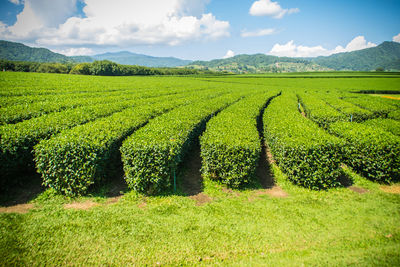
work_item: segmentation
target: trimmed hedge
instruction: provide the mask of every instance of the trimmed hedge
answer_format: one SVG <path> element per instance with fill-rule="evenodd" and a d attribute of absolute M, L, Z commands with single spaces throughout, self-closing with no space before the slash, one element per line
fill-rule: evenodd
<path fill-rule="evenodd" d="M 388 114 L 388 118 L 394 119 L 396 120 L 400 120 L 400 110 L 395 110 L 397 111 L 393 111 Z"/>
<path fill-rule="evenodd" d="M 249 182 L 254 174 L 257 167 L 261 151 L 260 139 L 257 127 L 257 120 L 267 103 L 278 92 L 274 91 L 249 96 L 243 99 L 224 110 L 206 124 L 206 130 L 200 138 L 202 165 L 202 172 L 204 176 L 219 180 L 223 183 L 233 187 L 238 187 Z"/>
<path fill-rule="evenodd" d="M 377 118 L 378 119 L 369 120 L 364 122 L 363 124 L 374 127 L 378 127 L 382 129 L 395 135 L 400 135 L 400 121 L 395 120 L 391 119 L 387 119 Z"/>
<path fill-rule="evenodd" d="M 342 143 L 340 139 L 329 134 L 319 127 L 313 122 L 302 116 L 298 110 L 298 104 L 296 95 L 291 93 L 285 93 L 280 96 L 272 100 L 265 111 L 263 118 L 264 124 L 264 135 L 274 157 L 277 163 L 293 183 L 312 189 L 326 189 L 332 187 L 340 186 L 339 177 L 343 174 L 340 165 L 340 154 Z"/>
<path fill-rule="evenodd" d="M 143 128 L 137 131 L 125 141 L 120 149 L 125 173 L 125 179 L 130 189 L 149 194 L 156 194 L 171 187 L 175 171 L 187 152 L 195 138 L 197 138 L 203 130 L 207 121 L 215 114 L 219 111 L 240 98 L 244 94 L 232 93 L 210 100 L 202 101 L 178 108 L 162 116 L 156 118 Z"/>
<path fill-rule="evenodd" d="M 45 101 L 8 106 L 0 108 L 0 124 L 9 124 L 16 123 L 33 118 L 37 117 L 54 112 L 66 110 L 84 106 L 92 105 L 100 103 L 109 103 L 123 100 L 123 97 L 120 95 L 113 96 L 99 95 L 101 96 L 69 99 L 64 99 L 57 101 Z"/>
<path fill-rule="evenodd" d="M 326 104 L 327 103 L 317 96 L 312 95 L 305 93 L 301 93 L 297 95 L 300 103 L 304 109 L 306 116 L 313 121 L 317 123 L 320 127 L 327 128 L 329 124 L 338 121 L 345 121 L 349 119 L 348 117 L 338 111 L 334 108 Z"/>
<path fill-rule="evenodd" d="M 329 129 L 330 132 L 346 140 L 345 144 L 342 149 L 342 151 L 345 162 L 355 170 L 371 180 L 382 182 L 398 181 L 400 177 L 400 138 L 379 128 L 358 123 L 338 122 L 331 125 Z"/>
<path fill-rule="evenodd" d="M 139 105 L 143 103 L 153 103 L 159 101 L 170 101 L 177 97 L 173 96 L 162 97 L 147 99 L 129 100 L 105 104 L 100 104 L 84 107 L 80 107 L 61 112 L 57 112 L 45 115 L 18 123 L 0 126 L 0 170 L 1 184 L 6 185 L 9 181 L 18 179 L 16 174 L 26 171 L 32 170 L 34 165 L 32 151 L 34 146 L 42 140 L 47 139 L 56 134 L 64 130 L 95 120 L 99 118 L 108 116 L 116 112 L 120 112 L 124 109 Z"/>
<path fill-rule="evenodd" d="M 354 104 L 347 102 L 342 99 L 339 99 L 340 95 L 328 94 L 324 94 L 320 96 L 327 104 L 341 112 L 346 115 L 348 119 L 347 121 L 351 121 L 362 122 L 362 121 L 376 117 L 372 112 L 366 109 L 364 109 Z"/>
<path fill-rule="evenodd" d="M 116 113 L 108 117 L 85 124 L 60 133 L 59 135 L 48 140 L 41 141 L 34 149 L 36 165 L 38 172 L 42 174 L 45 185 L 55 189 L 57 191 L 67 195 L 81 195 L 86 193 L 90 185 L 98 182 L 112 172 L 112 166 L 118 165 L 118 150 L 122 141 L 134 131 L 148 122 L 148 120 L 180 105 L 185 104 L 198 98 L 197 96 L 188 97 L 182 98 L 172 97 L 159 103 L 143 105 Z"/>
<path fill-rule="evenodd" d="M 373 112 L 376 116 L 374 117 L 387 117 L 388 113 L 389 113 L 398 109 L 398 107 L 392 105 L 383 99 L 379 97 L 373 96 L 359 95 L 355 97 L 347 97 L 343 98 L 343 100 L 369 110 Z"/>

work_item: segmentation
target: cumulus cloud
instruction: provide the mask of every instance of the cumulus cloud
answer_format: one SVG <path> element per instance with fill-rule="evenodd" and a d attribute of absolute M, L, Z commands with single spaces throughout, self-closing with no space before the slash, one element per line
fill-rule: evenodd
<path fill-rule="evenodd" d="M 94 49 L 83 47 L 79 47 L 81 48 L 72 48 L 57 50 L 58 49 L 53 49 L 54 52 L 66 55 L 67 56 L 87 55 L 92 55 L 96 53 L 92 50 Z"/>
<path fill-rule="evenodd" d="M 18 5 L 22 4 L 22 0 L 10 0 L 8 1 L 14 4 Z"/>
<path fill-rule="evenodd" d="M 263 36 L 270 35 L 275 33 L 275 29 L 269 28 L 271 29 L 261 29 L 254 31 L 242 31 L 241 36 L 244 37 L 258 37 Z"/>
<path fill-rule="evenodd" d="M 395 42 L 399 42 L 400 44 L 400 32 L 398 35 L 394 36 L 392 40 Z"/>
<path fill-rule="evenodd" d="M 316 46 L 308 46 L 296 45 L 293 40 L 292 40 L 285 44 L 275 44 L 272 48 L 268 54 L 277 56 L 300 57 L 305 57 L 328 56 L 337 53 L 354 51 L 372 47 L 377 46 L 374 43 L 366 41 L 364 36 L 357 36 L 344 47 L 340 46 L 340 45 L 335 48 L 331 50 L 327 49 L 320 45 Z"/>
<path fill-rule="evenodd" d="M 284 15 L 296 13 L 300 11 L 298 8 L 284 9 L 280 6 L 278 2 L 273 2 L 270 0 L 258 0 L 253 3 L 249 11 L 250 14 L 254 16 L 269 16 L 277 19 L 281 19 Z"/>
<path fill-rule="evenodd" d="M 120 0 L 82 0 L 86 6 L 82 9 L 85 17 L 72 16 L 76 10 L 76 0 L 26 0 L 23 11 L 17 17 L 17 23 L 0 32 L 0 37 L 10 39 L 28 39 L 42 45 L 58 46 L 67 45 L 112 45 L 123 46 L 143 44 L 161 44 L 176 45 L 186 41 L 214 39 L 229 36 L 229 22 L 219 20 L 211 13 L 204 14 L 205 6 L 210 0 Z"/>
<path fill-rule="evenodd" d="M 229 50 L 225 53 L 227 54 L 223 57 L 224 59 L 234 57 L 235 55 L 235 53 L 231 50 Z"/>

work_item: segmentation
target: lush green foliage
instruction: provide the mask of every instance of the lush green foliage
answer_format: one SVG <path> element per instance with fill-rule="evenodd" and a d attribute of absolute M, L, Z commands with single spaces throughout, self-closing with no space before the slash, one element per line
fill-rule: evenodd
<path fill-rule="evenodd" d="M 270 91 L 249 96 L 227 108 L 213 118 L 207 123 L 206 130 L 200 139 L 202 163 L 202 172 L 204 176 L 219 180 L 223 183 L 233 187 L 238 187 L 249 182 L 252 179 L 257 166 L 261 151 L 261 147 L 259 133 L 257 127 L 257 121 L 267 103 L 278 92 Z"/>
<path fill-rule="evenodd" d="M 129 187 L 137 191 L 152 194 L 159 193 L 164 190 L 170 188 L 173 181 L 173 177 L 177 170 L 178 165 L 183 159 L 195 138 L 197 138 L 204 129 L 206 122 L 216 113 L 230 104 L 239 99 L 244 93 L 230 93 L 230 94 L 210 99 L 205 100 L 178 108 L 162 116 L 156 118 L 143 128 L 136 132 L 124 142 L 121 148 L 121 154 L 124 167 L 126 181 Z"/>
<path fill-rule="evenodd" d="M 367 109 L 371 111 L 376 115 L 374 116 L 383 117 L 387 117 L 389 113 L 398 109 L 399 108 L 394 105 L 393 105 L 384 99 L 378 97 L 366 95 L 360 95 L 356 96 L 349 96 L 342 98 L 346 101 L 356 105 L 362 108 L 363 108 Z"/>
<path fill-rule="evenodd" d="M 157 101 L 157 99 L 145 100 L 138 99 L 134 100 L 122 100 L 125 98 L 121 95 L 118 102 L 114 102 L 91 105 L 45 115 L 29 120 L 24 121 L 20 123 L 4 125 L 0 127 L 0 171 L 2 184 L 7 184 L 11 178 L 16 182 L 19 173 L 32 169 L 33 161 L 33 156 L 31 152 L 34 146 L 42 140 L 47 139 L 56 134 L 62 131 L 87 122 L 95 120 L 99 118 L 108 116 L 116 112 L 122 111 L 124 109 Z"/>
<path fill-rule="evenodd" d="M 134 131 L 142 126 L 150 119 L 190 100 L 186 98 L 177 98 L 168 96 L 159 102 L 154 103 L 150 102 L 137 107 L 127 109 L 105 118 L 88 123 L 63 132 L 53 138 L 41 142 L 35 146 L 35 159 L 38 172 L 42 175 L 45 185 L 54 189 L 67 195 L 77 195 L 86 193 L 90 185 L 100 181 L 113 171 L 112 167 L 118 165 L 118 150 L 122 141 Z"/>
<path fill-rule="evenodd" d="M 27 62 L 0 60 L 0 70 L 11 71 L 32 72 L 74 74 L 108 76 L 123 76 L 146 75 L 190 75 L 204 73 L 213 73 L 209 71 L 203 71 L 186 68 L 158 68 L 141 66 L 131 65 L 121 65 L 107 60 L 97 61 L 90 63 L 81 63 L 77 64 L 71 63 L 49 63 Z"/>
<path fill-rule="evenodd" d="M 283 93 L 282 95 L 272 100 L 264 114 L 264 127 L 266 142 L 270 146 L 271 151 L 279 166 L 287 174 L 289 179 L 295 183 L 313 189 L 326 189 L 331 187 L 340 186 L 339 179 L 341 173 L 339 152 L 340 154 L 341 143 L 339 139 L 330 135 L 320 128 L 317 125 L 301 115 L 298 109 L 298 104 L 296 95 L 289 93 Z"/>
<path fill-rule="evenodd" d="M 348 119 L 348 121 L 352 121 L 361 122 L 367 119 L 373 118 L 375 116 L 371 111 L 361 108 L 358 106 L 354 104 L 347 102 L 340 98 L 343 95 L 336 93 L 328 93 L 326 94 L 318 94 L 319 98 L 320 97 L 329 105 L 346 115 Z"/>
<path fill-rule="evenodd" d="M 391 119 L 385 119 L 379 118 L 377 119 L 369 120 L 363 123 L 363 124 L 368 125 L 374 127 L 378 127 L 383 129 L 384 130 L 396 135 L 400 135 L 400 121 L 395 120 Z"/>
<path fill-rule="evenodd" d="M 343 156 L 346 163 L 357 171 L 369 179 L 382 182 L 388 182 L 395 181 L 400 179 L 400 137 L 389 133 L 379 128 L 358 123 L 342 122 L 337 122 L 330 126 L 329 131 L 345 140 L 346 142 L 342 149 Z"/>
<path fill-rule="evenodd" d="M 310 119 L 315 122 L 320 126 L 326 129 L 330 123 L 338 121 L 344 121 L 349 120 L 349 117 L 341 113 L 334 108 L 330 106 L 323 100 L 317 95 L 316 96 L 306 93 L 301 93 L 297 95 L 299 102 L 304 109 L 306 116 Z"/>

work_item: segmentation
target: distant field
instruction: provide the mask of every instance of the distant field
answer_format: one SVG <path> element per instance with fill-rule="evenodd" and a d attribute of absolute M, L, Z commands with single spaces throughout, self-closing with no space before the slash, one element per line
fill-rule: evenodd
<path fill-rule="evenodd" d="M 400 266 L 400 100 L 400 73 L 340 72 L 212 76 L 114 77 L 0 72 L 0 186 L 2 190 L 0 201 L 0 265 L 243 265 L 319 265 Z"/>

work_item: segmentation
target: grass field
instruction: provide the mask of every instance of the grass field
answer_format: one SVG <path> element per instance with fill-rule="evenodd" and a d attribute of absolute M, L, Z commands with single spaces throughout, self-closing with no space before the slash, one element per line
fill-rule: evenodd
<path fill-rule="evenodd" d="M 4 164 L 3 180 L 7 186 L 0 199 L 0 265 L 56 266 L 60 265 L 173 266 L 179 265 L 272 266 L 400 266 L 400 185 L 397 180 L 398 140 L 398 100 L 353 93 L 361 91 L 385 91 L 385 95 L 396 96 L 400 89 L 400 76 L 396 74 L 330 73 L 283 75 L 156 77 L 100 77 L 23 73 L 0 73 L 2 121 L 1 132 L 2 151 L 7 151 L 9 142 L 16 142 L 11 147 L 22 146 L 17 158 L 27 164 L 22 173 Z M 257 163 L 248 183 L 238 188 L 226 187 L 224 180 L 216 181 L 212 175 L 202 175 L 201 143 L 198 137 L 211 129 L 207 123 L 242 108 L 239 104 L 255 94 L 267 94 L 269 101 L 256 120 L 252 112 L 253 124 L 243 124 L 244 129 L 254 130 L 260 139 L 261 155 L 255 158 Z M 82 196 L 67 196 L 41 185 L 42 177 L 32 171 L 35 164 L 31 150 L 42 148 L 40 156 L 52 152 L 53 145 L 65 146 L 64 139 L 70 146 L 77 137 L 77 144 L 86 144 L 92 130 L 100 148 L 111 153 L 92 163 L 105 162 L 113 167 L 100 179 L 94 174 L 92 183 Z M 156 194 L 149 195 L 128 187 L 123 178 L 128 167 L 136 168 L 135 162 L 122 166 L 118 148 L 123 145 L 126 161 L 129 151 L 144 151 L 150 161 L 159 162 L 163 159 L 127 140 L 142 140 L 152 130 L 171 152 L 169 164 L 176 173 L 176 188 L 174 192 L 172 176 L 159 174 L 170 186 Z M 310 190 L 307 185 L 326 186 L 324 182 L 290 172 L 298 166 L 285 163 L 298 161 L 295 154 L 282 154 L 281 150 L 308 146 L 313 136 L 331 142 L 340 147 L 340 177 L 336 177 L 337 162 L 321 160 L 321 166 L 297 164 L 303 173 L 327 176 L 330 171 L 335 179 L 332 188 L 325 190 Z M 360 143 L 353 140 L 354 133 L 348 130 L 349 117 L 353 126 L 366 132 Z M 174 118 L 196 112 L 198 122 L 191 124 Z M 289 115 L 282 118 L 272 112 L 281 106 L 280 101 L 286 101 L 282 108 Z M 27 127 L 37 128 L 28 141 L 22 141 Z M 66 188 L 56 182 L 43 171 L 46 180 L 54 188 Z M 83 171 L 88 166 L 79 164 L 85 154 L 78 154 L 75 164 Z M 156 131 L 157 126 L 168 128 L 173 138 Z M 175 129 L 163 123 L 175 124 L 179 132 L 191 132 L 186 135 L 172 135 Z M 117 119 L 121 120 L 120 128 L 107 130 L 107 123 L 116 123 Z M 273 125 L 287 129 L 291 139 L 282 131 L 271 131 Z M 128 113 L 131 105 L 145 108 L 136 113 Z M 305 152 L 306 158 L 322 147 L 318 145 Z M 363 145 L 369 146 L 368 157 L 359 153 Z M 108 133 L 101 140 L 116 135 L 108 142 L 98 141 L 102 132 Z M 127 120 L 130 114 L 142 115 L 134 121 Z M 60 151 L 54 161 L 67 160 Z M 48 109 L 49 103 L 60 103 L 57 109 Z M 378 119 L 377 124 L 371 129 L 367 122 Z M 91 172 L 89 168 L 81 177 L 85 180 Z M 292 102 L 295 116 L 290 118 Z M 126 124 L 138 125 L 125 130 Z M 383 138 L 376 142 L 377 133 Z M 233 163 L 236 155 L 229 154 Z M 290 140 L 288 146 L 281 140 Z"/>

